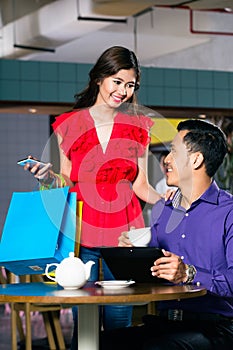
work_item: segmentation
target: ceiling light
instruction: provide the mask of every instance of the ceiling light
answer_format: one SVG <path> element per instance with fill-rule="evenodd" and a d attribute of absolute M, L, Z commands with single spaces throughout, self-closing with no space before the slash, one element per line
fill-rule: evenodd
<path fill-rule="evenodd" d="M 28 110 L 30 113 L 35 114 L 37 111 L 37 109 L 35 108 L 29 108 Z"/>

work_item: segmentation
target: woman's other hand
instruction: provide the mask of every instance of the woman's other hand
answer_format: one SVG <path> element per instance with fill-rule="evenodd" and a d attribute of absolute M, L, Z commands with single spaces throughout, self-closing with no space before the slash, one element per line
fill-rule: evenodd
<path fill-rule="evenodd" d="M 128 233 L 126 230 L 124 233 L 123 231 L 118 239 L 118 243 L 119 241 L 118 246 L 121 247 L 131 247 L 133 246 L 130 240 L 129 239 Z"/>
<path fill-rule="evenodd" d="M 163 194 L 160 196 L 166 200 L 164 201 L 171 200 L 175 197 L 174 196 L 175 192 L 176 194 L 176 189 L 168 189 L 165 194 Z"/>

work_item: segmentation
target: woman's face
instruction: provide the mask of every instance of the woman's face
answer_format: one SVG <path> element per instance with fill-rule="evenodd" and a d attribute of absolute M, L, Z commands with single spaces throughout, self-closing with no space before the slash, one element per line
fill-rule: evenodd
<path fill-rule="evenodd" d="M 112 108 L 118 108 L 123 102 L 127 102 L 132 96 L 134 93 L 136 81 L 136 76 L 134 68 L 127 70 L 121 70 L 116 74 L 106 78 L 99 82 L 99 92 L 97 97 L 96 104 L 105 104 Z"/>

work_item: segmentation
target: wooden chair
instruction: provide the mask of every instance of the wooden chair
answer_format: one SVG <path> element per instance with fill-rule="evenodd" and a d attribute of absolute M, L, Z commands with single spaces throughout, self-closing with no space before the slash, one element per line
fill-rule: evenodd
<path fill-rule="evenodd" d="M 42 314 L 45 328 L 48 337 L 48 341 L 50 350 L 55 350 L 57 349 L 62 350 L 66 349 L 59 318 L 62 307 L 61 305 L 52 305 L 50 306 L 41 304 L 29 303 L 11 303 L 11 321 L 12 335 L 11 339 L 12 345 L 12 350 L 17 350 L 17 331 L 18 329 L 19 337 L 20 341 L 25 343 L 25 350 L 32 350 L 32 342 L 31 319 L 31 312 L 39 312 Z M 33 275 L 31 276 L 27 275 L 20 277 L 20 281 L 29 283 L 34 282 L 43 281 L 43 276 L 39 275 Z M 10 273 L 5 283 L 15 283 L 15 276 L 11 273 Z M 22 320 L 20 316 L 20 311 L 23 311 L 25 315 L 25 334 L 23 329 Z"/>
<path fill-rule="evenodd" d="M 157 302 L 150 302 L 147 306 L 147 313 L 150 314 L 155 315 L 157 314 L 157 310 L 156 306 Z"/>
<path fill-rule="evenodd" d="M 18 330 L 19 336 L 20 339 L 24 339 L 24 332 L 20 316 L 19 317 L 19 313 L 17 313 L 15 317 L 16 317 L 15 321 L 17 330 Z M 7 278 L 6 272 L 4 268 L 4 267 L 1 266 L 0 269 L 0 283 L 3 284 L 9 283 L 8 279 Z"/>
<path fill-rule="evenodd" d="M 60 306 L 45 306 L 37 304 L 29 303 L 11 303 L 11 308 L 12 316 L 11 314 L 12 337 L 12 350 L 17 350 L 17 318 L 19 314 L 19 311 L 24 311 L 25 315 L 25 335 L 21 336 L 20 340 L 24 342 L 26 350 L 32 350 L 32 343 L 31 320 L 31 313 L 36 311 L 42 313 L 44 323 L 46 332 L 48 337 L 49 348 L 52 350 L 56 350 L 57 348 L 60 350 L 65 350 L 66 348 L 63 336 L 59 318 Z"/>
<path fill-rule="evenodd" d="M 4 277 L 5 272 L 4 274 L 4 268 L 0 266 L 0 284 L 5 284 L 6 282 L 5 275 Z"/>

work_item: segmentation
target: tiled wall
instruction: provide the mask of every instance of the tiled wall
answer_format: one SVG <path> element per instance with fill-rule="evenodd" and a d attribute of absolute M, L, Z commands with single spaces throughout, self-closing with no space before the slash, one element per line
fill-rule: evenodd
<path fill-rule="evenodd" d="M 233 72 L 228 72 L 180 69 L 142 68 L 142 90 L 139 95 L 142 104 L 155 106 L 198 107 L 223 108 L 233 108 Z"/>
<path fill-rule="evenodd" d="M 152 106 L 178 107 L 233 108 L 233 72 L 213 71 L 181 69 L 142 67 L 142 80 L 138 95 L 140 104 Z M 42 102 L 74 102 L 74 94 L 82 90 L 86 85 L 88 78 L 88 73 L 92 65 L 87 64 L 62 63 L 25 61 L 13 60 L 0 60 L 0 100 L 10 101 L 12 100 Z"/>
<path fill-rule="evenodd" d="M 1 229 L 3 225 L 11 196 L 13 191 L 17 192 L 34 190 L 38 190 L 38 183 L 29 172 L 25 172 L 16 162 L 30 154 L 40 159 L 49 160 L 50 148 L 48 143 L 49 135 L 49 117 L 45 115 L 27 115 L 1 114 L 0 112 L 0 160 L 1 164 L 0 179 L 0 237 L 1 235 Z"/>
<path fill-rule="evenodd" d="M 86 84 L 88 76 L 88 72 L 91 66 L 89 65 L 80 65 L 68 63 L 33 62 L 32 61 L 28 62 L 15 60 L 0 60 L 0 100 L 28 101 L 49 102 L 74 102 L 74 94 L 84 88 Z"/>

